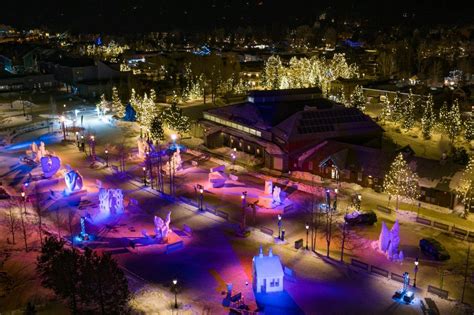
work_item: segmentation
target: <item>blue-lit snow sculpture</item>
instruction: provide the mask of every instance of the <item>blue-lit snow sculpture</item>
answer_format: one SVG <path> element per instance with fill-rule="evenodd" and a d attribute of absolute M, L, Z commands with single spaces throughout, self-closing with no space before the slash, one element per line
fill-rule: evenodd
<path fill-rule="evenodd" d="M 81 175 L 75 170 L 73 170 L 68 164 L 67 168 L 67 172 L 65 175 L 65 182 L 67 187 L 66 190 L 66 194 L 69 194 L 73 192 L 81 190 L 83 186 L 83 180 Z"/>
<path fill-rule="evenodd" d="M 56 174 L 60 168 L 61 164 L 61 160 L 56 156 L 45 156 L 40 159 L 41 166 L 43 173 L 44 178 L 50 178 Z"/>

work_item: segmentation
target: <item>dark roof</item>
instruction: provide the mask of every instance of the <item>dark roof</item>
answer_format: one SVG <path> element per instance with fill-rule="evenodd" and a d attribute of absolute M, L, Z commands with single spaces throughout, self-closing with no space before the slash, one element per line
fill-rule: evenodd
<path fill-rule="evenodd" d="M 382 151 L 378 149 L 357 145 L 330 140 L 313 147 L 300 155 L 300 159 L 299 164 L 311 161 L 313 162 L 313 169 L 330 161 L 341 170 L 346 170 L 361 171 L 365 174 L 380 178 L 383 178 L 393 159 L 395 157 L 395 153 L 390 153 Z"/>
<path fill-rule="evenodd" d="M 249 91 L 248 95 L 250 96 L 248 97 L 261 97 L 282 96 L 298 95 L 311 94 L 320 94 L 322 93 L 321 89 L 317 87 L 312 87 L 314 88 L 295 89 L 291 89 L 271 90 L 257 90 Z"/>

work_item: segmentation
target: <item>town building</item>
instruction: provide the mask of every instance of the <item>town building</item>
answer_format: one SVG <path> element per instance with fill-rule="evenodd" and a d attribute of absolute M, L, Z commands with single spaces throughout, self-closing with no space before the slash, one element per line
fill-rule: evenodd
<path fill-rule="evenodd" d="M 204 119 L 201 123 L 204 130 L 204 144 L 210 149 L 226 146 L 256 157 L 261 159 L 263 166 L 269 169 L 285 172 L 298 168 L 298 159 L 301 153 L 329 139 L 337 140 L 343 142 L 376 147 L 380 146 L 383 130 L 366 115 L 356 108 L 348 108 L 324 98 L 319 88 L 307 88 L 305 89 L 295 89 L 271 91 L 253 91 L 249 93 L 245 102 L 209 110 L 203 114 Z"/>

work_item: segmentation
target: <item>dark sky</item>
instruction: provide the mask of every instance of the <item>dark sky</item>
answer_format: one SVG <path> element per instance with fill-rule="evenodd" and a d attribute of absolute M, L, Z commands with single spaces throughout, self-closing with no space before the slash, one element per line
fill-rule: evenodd
<path fill-rule="evenodd" d="M 314 22 L 321 12 L 328 10 L 337 17 L 352 16 L 367 17 L 374 24 L 401 22 L 402 12 L 415 13 L 417 23 L 421 25 L 428 23 L 450 24 L 457 21 L 472 22 L 472 8 L 468 8 L 468 1 L 390 0 L 345 0 L 292 0 L 288 1 L 278 0 L 125 0 L 26 0 L 3 0 L 0 9 L 0 24 L 7 24 L 23 28 L 39 26 L 47 26 L 56 30 L 71 30 L 77 32 L 129 32 L 180 29 L 211 29 L 224 26 L 228 29 L 241 25 L 273 27 L 271 25 L 297 25 Z"/>

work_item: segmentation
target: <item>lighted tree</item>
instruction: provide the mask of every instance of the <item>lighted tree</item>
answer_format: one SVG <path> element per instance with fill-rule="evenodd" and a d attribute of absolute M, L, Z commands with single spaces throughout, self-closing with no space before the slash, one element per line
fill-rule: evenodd
<path fill-rule="evenodd" d="M 273 89 L 280 89 L 281 84 L 284 71 L 281 60 L 279 56 L 270 56 L 265 64 L 264 73 L 263 72 L 264 78 L 264 84 L 266 88 Z"/>
<path fill-rule="evenodd" d="M 397 92 L 393 100 L 392 105 L 392 109 L 391 120 L 395 122 L 396 122 L 402 119 L 403 115 L 404 106 L 403 105 L 401 97 L 399 92 Z"/>
<path fill-rule="evenodd" d="M 406 162 L 402 154 L 403 153 L 399 153 L 392 163 L 388 172 L 385 176 L 383 186 L 385 192 L 389 194 L 390 197 L 395 196 L 396 198 L 396 209 L 399 210 L 399 199 L 401 198 L 411 200 L 419 198 L 418 176 L 409 166 Z"/>
<path fill-rule="evenodd" d="M 182 113 L 182 109 L 178 107 L 176 103 L 172 103 L 172 105 L 164 110 L 163 111 L 160 118 L 161 118 L 162 122 L 166 124 L 169 128 L 176 131 L 181 134 L 188 132 L 190 128 L 190 121 L 188 117 Z"/>
<path fill-rule="evenodd" d="M 156 105 L 157 101 L 157 95 L 155 89 L 150 89 L 150 100 L 154 102 L 152 103 L 155 103 Z"/>
<path fill-rule="evenodd" d="M 109 103 L 106 99 L 104 94 L 102 94 L 100 98 L 100 101 L 96 106 L 98 112 L 103 115 L 104 114 L 108 111 L 108 107 Z"/>
<path fill-rule="evenodd" d="M 452 145 L 453 145 L 456 138 L 461 132 L 462 128 L 462 123 L 461 114 L 458 101 L 459 100 L 455 100 L 452 105 L 450 110 L 449 110 L 447 119 L 445 123 L 444 127 L 449 137 L 451 144 Z"/>
<path fill-rule="evenodd" d="M 471 115 L 465 122 L 465 131 L 464 136 L 467 141 L 472 141 L 474 138 L 474 118 L 471 113 Z"/>
<path fill-rule="evenodd" d="M 159 116 L 155 116 L 151 121 L 150 130 L 150 135 L 152 140 L 157 141 L 162 140 L 164 139 L 164 135 L 163 126 L 161 119 Z"/>
<path fill-rule="evenodd" d="M 383 108 L 382 109 L 381 118 L 383 121 L 387 121 L 392 119 L 393 111 L 393 106 L 387 94 L 385 97 L 382 103 Z"/>
<path fill-rule="evenodd" d="M 450 115 L 448 105 L 446 101 L 442 103 L 442 105 L 439 112 L 438 119 L 438 128 L 439 128 L 441 132 L 445 131 L 447 126 L 450 122 L 449 121 L 449 117 Z"/>
<path fill-rule="evenodd" d="M 112 108 L 115 113 L 119 118 L 124 117 L 125 113 L 125 106 L 122 102 L 119 96 L 118 89 L 114 86 L 112 89 Z"/>
<path fill-rule="evenodd" d="M 402 123 L 402 127 L 405 131 L 409 131 L 414 126 L 415 122 L 415 115 L 416 103 L 414 97 L 410 89 L 410 92 L 407 99 L 404 103 L 404 109 L 402 112 L 402 116 L 403 120 Z"/>
<path fill-rule="evenodd" d="M 421 119 L 421 127 L 423 136 L 426 140 L 431 138 L 432 130 L 435 124 L 436 119 L 433 108 L 434 104 L 432 95 L 430 94 L 429 94 L 426 101 L 422 118 Z"/>
<path fill-rule="evenodd" d="M 363 90 L 361 86 L 357 85 L 352 93 L 351 93 L 350 97 L 350 101 L 351 107 L 353 107 L 357 108 L 362 111 L 366 110 L 365 109 L 366 104 L 367 100 L 363 93 Z"/>
<path fill-rule="evenodd" d="M 471 157 L 463 172 L 461 177 L 459 183 L 455 189 L 457 195 L 464 204 L 464 216 L 466 217 L 471 207 L 472 202 L 474 199 L 474 157 Z"/>

